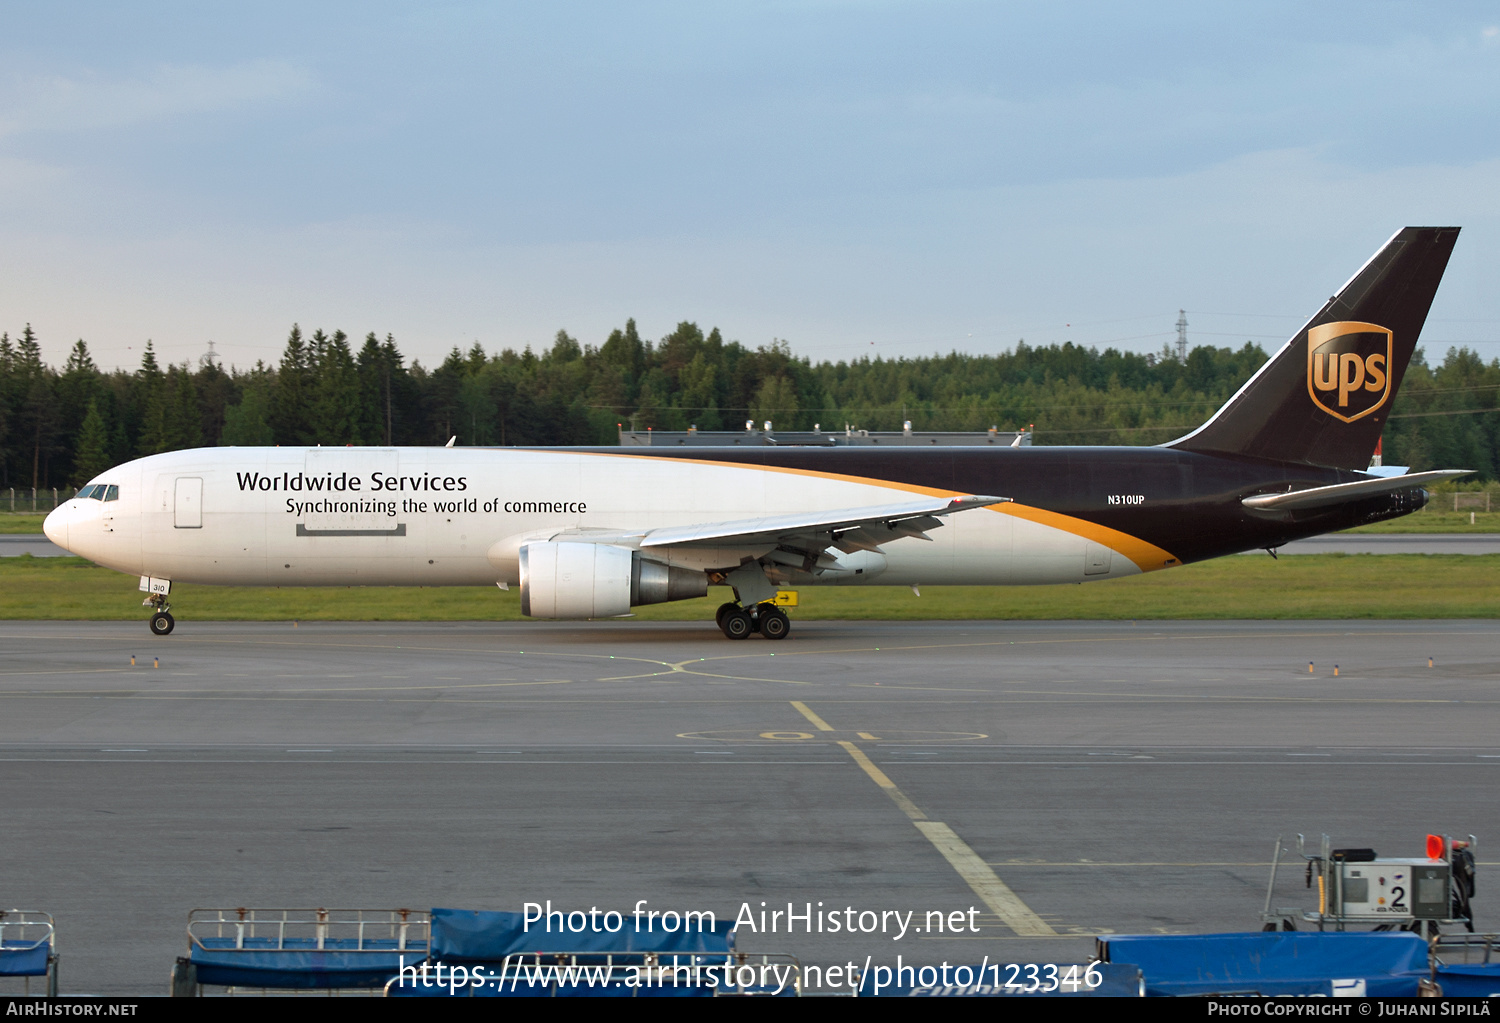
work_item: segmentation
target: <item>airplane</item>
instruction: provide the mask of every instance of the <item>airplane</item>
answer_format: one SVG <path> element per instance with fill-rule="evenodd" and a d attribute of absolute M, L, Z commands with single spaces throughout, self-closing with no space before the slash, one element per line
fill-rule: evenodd
<path fill-rule="evenodd" d="M 733 588 L 715 618 L 726 638 L 785 639 L 791 620 L 774 601 L 779 589 L 810 586 L 1026 585 L 1095 582 L 1162 570 L 1405 515 L 1427 504 L 1426 484 L 1470 472 L 1370 468 L 1371 460 L 1460 229 L 1412 226 L 1399 231 L 1203 425 L 1158 446 L 660 448 L 228 447 L 181 450 L 137 459 L 103 472 L 45 519 L 45 535 L 66 550 L 139 578 L 154 635 L 174 631 L 168 598 L 174 583 L 277 586 L 519 586 L 521 613 L 534 618 L 589 619 L 629 616 L 633 607 L 705 596 L 711 583 Z"/>

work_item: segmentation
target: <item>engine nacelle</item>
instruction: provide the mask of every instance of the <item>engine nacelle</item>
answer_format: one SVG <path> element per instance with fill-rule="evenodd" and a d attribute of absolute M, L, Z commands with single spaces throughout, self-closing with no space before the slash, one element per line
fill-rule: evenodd
<path fill-rule="evenodd" d="M 520 547 L 520 604 L 523 615 L 541 618 L 581 619 L 622 616 L 629 613 L 631 584 L 632 551 L 611 545 L 570 542 L 538 542 Z"/>
<path fill-rule="evenodd" d="M 629 607 L 706 596 L 707 576 L 701 571 L 672 566 L 642 558 L 639 552 L 606 544 L 546 541 L 523 544 L 519 551 L 521 613 L 538 618 L 573 619 L 613 617 L 629 614 Z"/>

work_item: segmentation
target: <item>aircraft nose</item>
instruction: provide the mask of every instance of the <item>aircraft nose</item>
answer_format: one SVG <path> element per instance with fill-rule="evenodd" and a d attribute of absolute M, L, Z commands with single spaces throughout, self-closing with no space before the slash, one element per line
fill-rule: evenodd
<path fill-rule="evenodd" d="M 47 515 L 43 523 L 44 533 L 51 542 L 63 548 L 68 550 L 68 528 L 73 502 L 69 501 L 55 509 Z"/>

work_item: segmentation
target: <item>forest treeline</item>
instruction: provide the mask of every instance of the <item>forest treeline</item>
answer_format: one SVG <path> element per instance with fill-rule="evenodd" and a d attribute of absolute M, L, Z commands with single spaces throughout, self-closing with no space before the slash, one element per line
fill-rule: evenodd
<path fill-rule="evenodd" d="M 740 429 L 746 420 L 772 420 L 778 429 L 898 429 L 906 419 L 918 430 L 1004 430 L 1034 425 L 1037 444 L 1153 444 L 1197 426 L 1264 362 L 1267 354 L 1253 342 L 1236 349 L 1199 346 L 1181 361 L 1171 352 L 1141 354 L 1073 345 L 1031 346 L 1022 341 L 1006 353 L 812 363 L 780 341 L 753 349 L 687 322 L 655 341 L 643 339 L 631 320 L 595 347 L 559 331 L 548 349 L 487 352 L 477 343 L 430 368 L 404 358 L 394 338 L 371 333 L 357 343 L 341 332 L 291 330 L 278 364 L 225 369 L 214 359 L 163 366 L 148 343 L 138 368 L 101 371 L 80 339 L 60 368 L 43 363 L 38 339 L 28 324 L 18 335 L 0 334 L 0 487 L 76 487 L 113 464 L 139 456 L 202 445 L 442 445 L 454 436 L 461 445 L 614 445 L 619 423 L 643 429 Z M 1417 351 L 1384 438 L 1386 464 L 1479 469 L 1484 479 L 1500 478 L 1500 360 L 1486 362 L 1468 348 L 1454 348 L 1434 367 Z"/>

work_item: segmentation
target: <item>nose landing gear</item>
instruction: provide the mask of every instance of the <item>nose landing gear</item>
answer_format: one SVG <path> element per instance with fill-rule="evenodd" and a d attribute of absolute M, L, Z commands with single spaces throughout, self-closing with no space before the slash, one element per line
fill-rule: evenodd
<path fill-rule="evenodd" d="M 160 594 L 154 594 L 142 603 L 153 608 L 149 621 L 149 626 L 153 635 L 160 636 L 165 636 L 171 633 L 175 626 L 175 620 L 169 612 L 170 606 L 167 602 L 165 596 Z"/>

